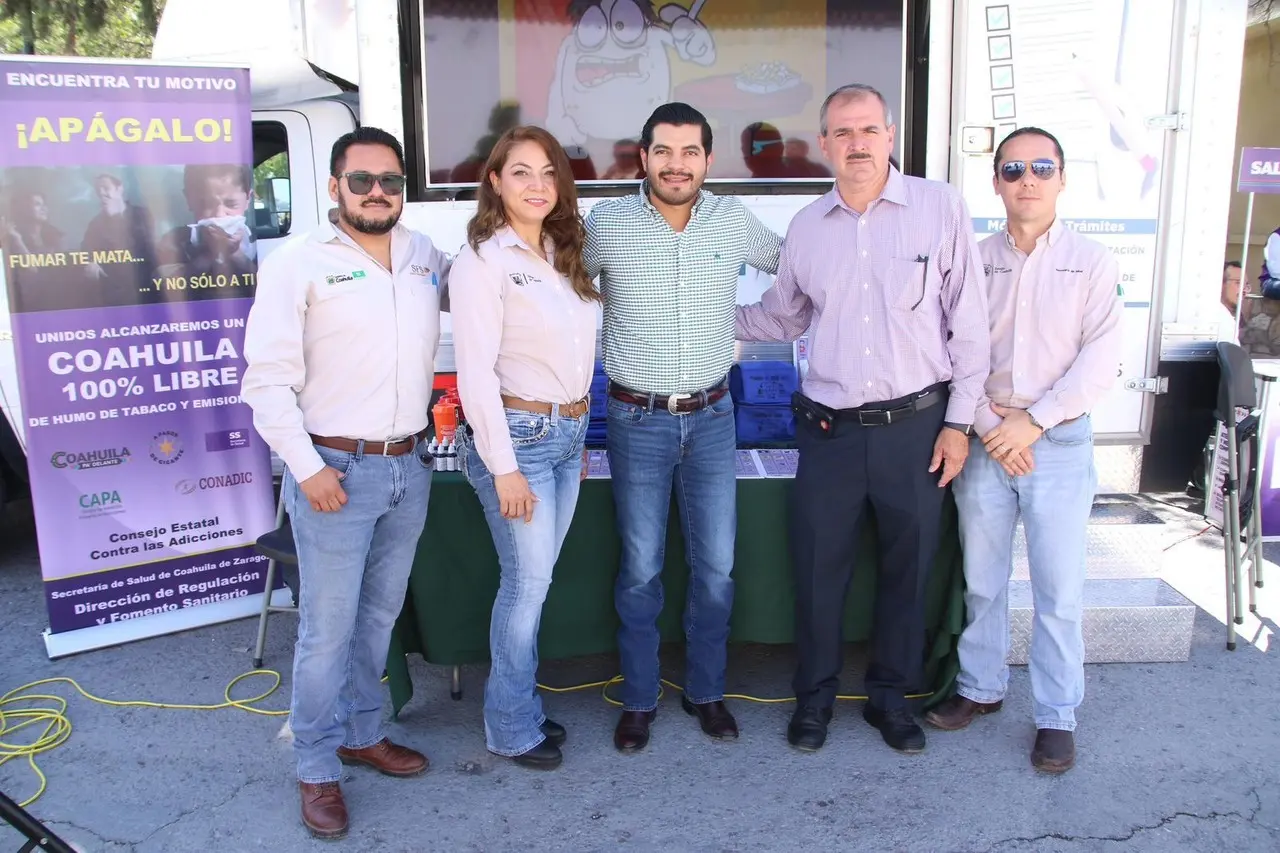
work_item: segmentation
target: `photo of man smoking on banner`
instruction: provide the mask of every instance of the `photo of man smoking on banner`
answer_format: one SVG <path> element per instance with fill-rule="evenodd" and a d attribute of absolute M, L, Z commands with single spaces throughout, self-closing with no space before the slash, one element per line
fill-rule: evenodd
<path fill-rule="evenodd" d="M 183 300 L 252 297 L 257 257 L 252 169 L 244 164 L 199 164 L 183 166 L 82 167 L 72 168 L 14 167 L 0 172 L 0 245 L 6 256 L 2 275 L 12 312 L 26 312 L 171 302 L 179 292 Z"/>

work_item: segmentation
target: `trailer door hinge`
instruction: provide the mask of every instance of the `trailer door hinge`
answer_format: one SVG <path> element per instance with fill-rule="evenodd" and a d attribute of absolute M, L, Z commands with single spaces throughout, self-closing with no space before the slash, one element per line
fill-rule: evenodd
<path fill-rule="evenodd" d="M 1147 128 L 1177 131 L 1184 131 L 1188 129 L 1188 117 L 1186 111 L 1149 117 L 1143 122 Z"/>
<path fill-rule="evenodd" d="M 1167 393 L 1168 387 L 1168 377 L 1162 376 L 1148 378 L 1138 378 L 1130 379 L 1125 382 L 1125 386 L 1126 390 L 1136 391 L 1145 393 L 1162 394 Z"/>

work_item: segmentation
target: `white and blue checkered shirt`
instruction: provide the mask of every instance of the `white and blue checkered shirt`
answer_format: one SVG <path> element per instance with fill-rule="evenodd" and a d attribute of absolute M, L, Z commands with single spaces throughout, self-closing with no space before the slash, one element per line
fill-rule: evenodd
<path fill-rule="evenodd" d="M 615 382 L 634 390 L 664 395 L 695 392 L 713 386 L 727 375 L 735 355 L 735 318 L 740 270 L 744 263 L 770 274 L 776 273 L 782 238 L 757 220 L 739 199 L 701 190 L 685 230 L 676 232 L 649 200 L 647 179 L 637 193 L 596 203 L 587 217 L 587 240 L 584 254 L 588 275 L 598 277 L 604 301 L 602 340 L 605 372 Z"/>

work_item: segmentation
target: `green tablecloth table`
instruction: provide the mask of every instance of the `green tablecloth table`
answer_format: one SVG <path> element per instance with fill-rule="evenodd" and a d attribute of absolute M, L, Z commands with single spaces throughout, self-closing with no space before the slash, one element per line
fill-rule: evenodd
<path fill-rule="evenodd" d="M 498 588 L 499 564 L 477 497 L 459 472 L 437 472 L 434 477 L 426 528 L 420 541 L 403 610 L 394 629 L 388 663 L 389 684 L 396 713 L 409 701 L 413 690 L 405 654 L 420 653 L 431 664 L 454 666 L 487 662 L 490 612 Z M 539 639 L 539 655 L 542 660 L 615 652 L 618 621 L 612 600 L 620 553 L 610 479 L 585 480 L 574 520 L 567 535 L 544 608 Z M 731 642 L 780 644 L 793 642 L 794 603 L 787 546 L 788 503 L 793 479 L 743 479 L 737 482 L 738 523 Z M 956 642 L 963 626 L 963 573 L 954 502 L 949 496 L 944 505 L 940 548 L 927 586 L 925 691 L 934 692 L 926 706 L 942 700 L 948 694 L 957 670 Z M 873 516 L 864 525 L 858 563 L 849 590 L 844 627 L 847 642 L 866 641 L 871 635 L 876 541 Z M 681 621 L 689 575 L 677 513 L 671 509 L 664 570 L 665 604 L 659 623 L 663 641 L 683 641 Z"/>

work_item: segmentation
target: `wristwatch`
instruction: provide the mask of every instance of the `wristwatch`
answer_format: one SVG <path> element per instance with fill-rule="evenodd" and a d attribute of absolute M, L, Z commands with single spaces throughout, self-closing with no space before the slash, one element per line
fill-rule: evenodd
<path fill-rule="evenodd" d="M 972 436 L 975 431 L 972 424 L 962 424 L 951 422 L 944 422 L 943 426 L 949 428 L 959 431 L 966 436 Z"/>

